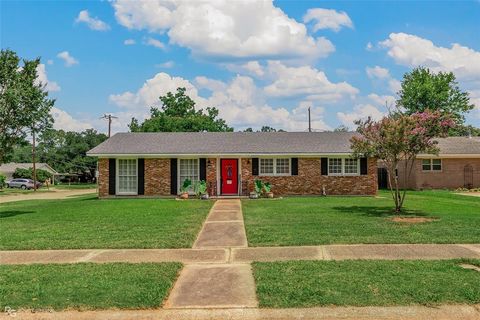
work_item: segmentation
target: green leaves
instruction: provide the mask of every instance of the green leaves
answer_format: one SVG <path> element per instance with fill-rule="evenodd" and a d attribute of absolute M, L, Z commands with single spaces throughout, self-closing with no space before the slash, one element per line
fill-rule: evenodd
<path fill-rule="evenodd" d="M 23 142 L 29 133 L 33 131 L 37 132 L 41 132 L 51 127 L 53 120 L 50 114 L 50 111 L 56 101 L 48 98 L 48 93 L 45 89 L 45 84 L 37 83 L 37 68 L 40 62 L 40 59 L 29 60 L 23 59 L 22 62 L 15 52 L 9 49 L 0 51 L 0 163 L 6 162 L 14 146 Z"/>
<path fill-rule="evenodd" d="M 207 107 L 205 111 L 201 109 L 196 111 L 195 107 L 195 103 L 190 97 L 185 94 L 185 88 L 178 88 L 176 93 L 169 92 L 164 96 L 159 97 L 162 103 L 161 110 L 155 107 L 150 108 L 150 119 L 146 119 L 141 125 L 137 119 L 133 118 L 129 126 L 131 132 L 200 132 L 204 131 L 211 132 L 216 132 L 233 131 L 233 128 L 229 127 L 224 120 L 218 117 L 219 113 L 218 109 L 211 107 Z"/>
<path fill-rule="evenodd" d="M 397 102 L 398 107 L 403 108 L 406 114 L 411 114 L 428 110 L 441 112 L 443 114 L 450 114 L 458 125 L 464 123 L 464 114 L 475 107 L 470 101 L 468 92 L 461 91 L 456 80 L 455 75 L 451 72 L 445 72 L 433 73 L 427 68 L 423 67 L 419 67 L 405 74 L 402 83 Z"/>

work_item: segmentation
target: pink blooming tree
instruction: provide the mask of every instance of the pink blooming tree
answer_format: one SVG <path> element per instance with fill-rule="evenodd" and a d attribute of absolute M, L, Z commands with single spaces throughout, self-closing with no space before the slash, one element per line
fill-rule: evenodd
<path fill-rule="evenodd" d="M 351 138 L 352 149 L 356 157 L 361 157 L 365 156 L 377 158 L 378 160 L 382 160 L 386 167 L 388 173 L 389 185 L 392 197 L 395 203 L 395 212 L 400 214 L 405 198 L 406 190 L 400 190 L 399 185 L 399 179 L 396 174 L 396 170 L 400 164 L 404 166 L 403 186 L 405 186 L 411 175 L 415 160 L 418 154 L 426 153 L 429 154 L 438 154 L 439 151 L 434 138 L 446 136 L 449 129 L 454 126 L 454 120 L 449 116 L 436 111 L 424 110 L 426 111 L 414 113 L 410 115 L 395 113 L 378 121 L 374 121 L 370 118 L 365 121 L 356 121 L 358 126 L 357 131 L 361 135 Z"/>

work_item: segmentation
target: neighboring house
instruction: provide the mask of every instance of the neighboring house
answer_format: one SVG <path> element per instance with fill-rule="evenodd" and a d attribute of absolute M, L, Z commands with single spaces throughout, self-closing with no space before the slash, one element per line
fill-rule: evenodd
<path fill-rule="evenodd" d="M 8 163 L 0 165 L 0 173 L 2 173 L 6 175 L 7 179 L 8 180 L 12 179 L 14 173 L 17 168 L 26 169 L 32 168 L 33 167 L 33 163 Z M 52 174 L 52 183 L 54 183 L 55 179 L 55 177 L 59 175 L 59 173 L 46 163 L 36 163 L 36 169 L 41 169 L 46 171 Z"/>
<path fill-rule="evenodd" d="M 377 167 L 375 159 L 359 159 L 351 158 L 350 140 L 354 133 L 348 132 L 291 132 L 257 133 L 231 132 L 217 133 L 201 132 L 203 133 L 118 133 L 87 153 L 87 155 L 98 157 L 99 185 L 99 196 L 130 195 L 159 196 L 178 195 L 181 184 L 187 178 L 193 181 L 206 180 L 209 194 L 213 196 L 226 195 L 247 195 L 254 190 L 254 179 L 272 183 L 272 191 L 278 195 L 320 195 L 324 190 L 327 194 L 344 195 L 374 195 L 377 191 Z"/>
<path fill-rule="evenodd" d="M 480 137 L 450 137 L 437 139 L 440 151 L 438 155 L 421 154 L 415 162 L 410 179 L 404 185 L 405 170 L 402 164 L 398 167 L 398 176 L 402 188 L 405 187 L 412 189 L 440 189 L 442 188 L 453 189 L 461 187 L 470 188 L 476 188 L 480 187 Z M 380 168 L 378 177 L 382 176 Z"/>

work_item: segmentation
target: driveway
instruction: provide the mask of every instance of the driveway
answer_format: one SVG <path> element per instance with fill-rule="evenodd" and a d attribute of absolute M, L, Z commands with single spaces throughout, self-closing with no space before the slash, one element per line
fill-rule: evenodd
<path fill-rule="evenodd" d="M 50 191 L 43 191 L 24 193 L 19 193 L 8 195 L 0 196 L 0 203 L 4 203 L 8 202 L 28 200 L 47 199 L 64 199 L 73 196 L 78 196 L 86 194 L 96 193 L 96 189 L 92 188 L 93 189 L 83 189 L 73 190 L 57 189 L 51 188 Z"/>

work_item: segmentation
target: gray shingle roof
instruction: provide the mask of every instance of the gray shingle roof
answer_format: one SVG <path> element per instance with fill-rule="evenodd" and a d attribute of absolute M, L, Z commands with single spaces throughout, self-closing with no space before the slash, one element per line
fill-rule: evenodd
<path fill-rule="evenodd" d="M 477 154 L 480 158 L 480 137 L 449 137 L 447 138 L 443 138 L 435 139 L 439 142 L 437 146 L 440 148 L 440 154 Z"/>
<path fill-rule="evenodd" d="M 199 133 L 118 133 L 91 150 L 87 154 L 92 156 L 103 155 L 133 154 L 138 155 L 169 155 L 196 154 L 200 155 L 221 154 L 323 154 L 350 153 L 350 139 L 356 134 L 352 132 L 279 132 L 272 133 L 218 132 L 203 132 Z"/>

